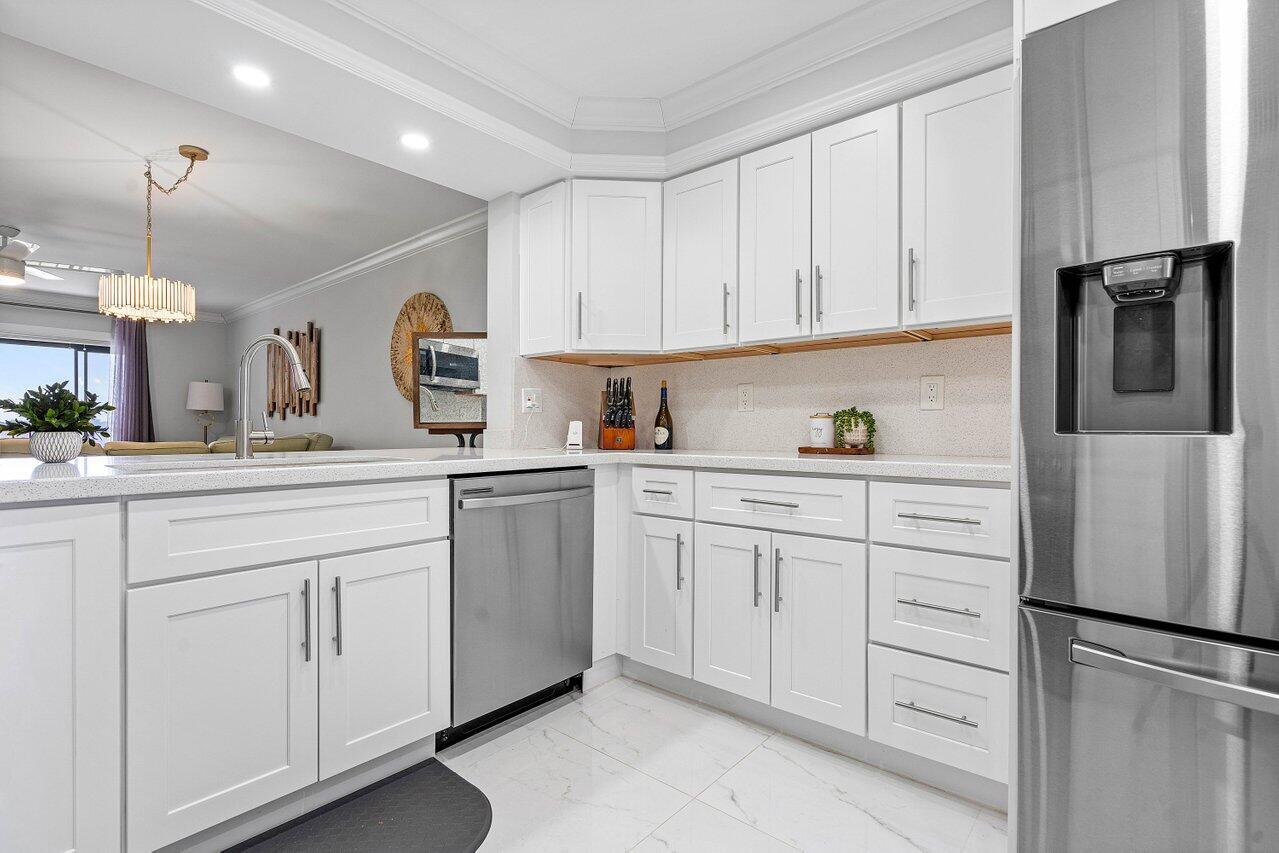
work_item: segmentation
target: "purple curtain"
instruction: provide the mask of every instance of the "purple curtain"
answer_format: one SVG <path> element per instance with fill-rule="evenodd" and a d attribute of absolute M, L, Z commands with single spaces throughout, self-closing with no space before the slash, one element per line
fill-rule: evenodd
<path fill-rule="evenodd" d="M 155 441 L 149 386 L 149 376 L 146 325 L 146 321 L 117 318 L 113 320 L 111 351 L 112 355 L 111 400 L 116 409 L 111 414 L 110 441 Z"/>

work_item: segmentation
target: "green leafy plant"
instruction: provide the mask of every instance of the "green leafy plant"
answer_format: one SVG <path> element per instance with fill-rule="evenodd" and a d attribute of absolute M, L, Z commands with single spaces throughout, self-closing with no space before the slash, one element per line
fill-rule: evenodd
<path fill-rule="evenodd" d="M 854 430 L 859 426 L 865 426 L 867 434 L 866 448 L 874 451 L 874 440 L 876 432 L 876 425 L 874 415 L 868 411 L 859 410 L 856 406 L 836 411 L 833 415 L 833 419 L 835 434 L 835 443 L 837 447 L 844 446 L 845 434 Z"/>
<path fill-rule="evenodd" d="M 65 381 L 26 391 L 20 401 L 5 399 L 0 401 L 0 410 L 10 411 L 15 417 L 0 423 L 0 433 L 17 436 L 40 432 L 78 432 L 90 444 L 96 444 L 96 437 L 107 437 L 108 431 L 93 421 L 101 413 L 113 411 L 115 407 L 106 403 L 99 403 L 96 394 L 86 392 L 84 401 L 67 389 Z"/>

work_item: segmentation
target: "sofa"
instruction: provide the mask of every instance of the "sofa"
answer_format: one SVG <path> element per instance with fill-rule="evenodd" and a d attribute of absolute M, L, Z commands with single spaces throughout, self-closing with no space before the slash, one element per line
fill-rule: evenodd
<path fill-rule="evenodd" d="M 109 441 L 99 445 L 84 444 L 81 455 L 90 456 L 104 455 L 113 456 L 165 455 L 190 454 L 234 453 L 235 442 L 233 437 L 222 437 L 207 445 L 198 441 L 137 442 Z M 256 443 L 252 446 L 255 452 L 310 452 L 332 449 L 333 436 L 322 433 L 303 433 L 298 435 L 280 436 L 270 443 Z M 0 440 L 0 458 L 30 456 L 28 438 L 6 438 Z"/>

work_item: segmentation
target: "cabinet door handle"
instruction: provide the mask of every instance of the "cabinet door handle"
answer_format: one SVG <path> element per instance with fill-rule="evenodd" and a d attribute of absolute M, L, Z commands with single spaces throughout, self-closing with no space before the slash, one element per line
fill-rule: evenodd
<path fill-rule="evenodd" d="M 915 513 L 905 512 L 899 512 L 896 517 L 906 519 L 934 521 L 957 523 L 973 525 L 980 525 L 982 522 L 978 519 L 963 517 L 954 517 Z"/>
<path fill-rule="evenodd" d="M 895 599 L 898 604 L 908 605 L 936 611 L 969 616 L 976 618 L 981 618 L 982 614 L 980 612 L 971 610 L 966 608 L 958 608 L 919 601 L 913 598 L 909 599 L 899 597 Z"/>
<path fill-rule="evenodd" d="M 792 502 L 775 501 L 771 500 L 743 497 L 738 500 L 743 503 L 758 505 L 772 506 L 793 509 L 798 509 L 800 504 Z"/>
<path fill-rule="evenodd" d="M 336 655 L 341 656 L 343 652 L 342 611 L 342 585 L 340 576 L 335 576 L 333 589 L 335 596 L 335 632 L 333 639 L 336 645 Z"/>
<path fill-rule="evenodd" d="M 956 716 L 940 711 L 917 705 L 913 701 L 907 702 L 895 700 L 893 705 L 906 709 L 974 728 L 978 728 L 979 724 L 969 719 L 965 716 Z"/>
<path fill-rule="evenodd" d="M 723 283 L 723 334 L 728 336 L 730 327 L 728 314 L 729 298 L 729 289 L 727 283 Z"/>
<path fill-rule="evenodd" d="M 915 271 L 916 262 L 915 251 L 913 247 L 908 249 L 908 291 L 909 309 L 912 313 L 916 308 Z"/>
<path fill-rule="evenodd" d="M 820 265 L 815 266 L 814 284 L 816 304 L 815 321 L 820 323 L 823 317 L 822 294 L 822 284 L 823 280 Z"/>
<path fill-rule="evenodd" d="M 800 269 L 795 269 L 795 320 L 797 327 L 802 325 L 801 301 L 802 281 Z"/>
<path fill-rule="evenodd" d="M 682 571 L 682 557 L 683 543 L 682 534 L 676 533 L 676 589 L 681 591 L 683 582 Z"/>
<path fill-rule="evenodd" d="M 780 613 L 780 604 L 782 600 L 780 580 L 780 575 L 782 556 L 780 548 L 775 549 L 774 566 L 774 613 Z"/>
<path fill-rule="evenodd" d="M 580 290 L 577 295 L 577 337 L 579 341 L 582 340 L 583 334 L 583 294 Z"/>
<path fill-rule="evenodd" d="M 306 662 L 311 662 L 311 610 L 310 599 L 311 583 L 310 579 L 304 579 L 304 582 L 301 595 L 304 609 L 304 638 L 302 643 L 304 650 L 304 658 Z"/>
<path fill-rule="evenodd" d="M 761 551 L 758 545 L 755 545 L 753 549 L 753 557 L 754 591 L 753 600 L 755 609 L 759 607 L 761 597 L 760 578 L 760 569 Z"/>

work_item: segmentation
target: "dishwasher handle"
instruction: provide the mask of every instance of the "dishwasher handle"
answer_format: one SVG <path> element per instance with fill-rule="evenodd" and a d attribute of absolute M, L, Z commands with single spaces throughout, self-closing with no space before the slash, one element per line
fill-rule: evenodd
<path fill-rule="evenodd" d="M 465 498 L 458 501 L 459 510 L 503 507 L 557 501 L 592 495 L 594 490 L 593 486 L 581 487 L 545 492 L 493 497 Z"/>

